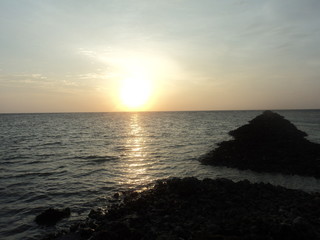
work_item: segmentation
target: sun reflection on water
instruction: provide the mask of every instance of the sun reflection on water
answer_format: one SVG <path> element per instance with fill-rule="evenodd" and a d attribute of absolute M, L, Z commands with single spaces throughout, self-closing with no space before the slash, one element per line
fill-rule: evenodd
<path fill-rule="evenodd" d="M 125 143 L 125 148 L 126 150 L 125 154 L 124 159 L 122 159 L 123 163 L 121 167 L 125 177 L 122 179 L 121 184 L 130 187 L 147 184 L 151 180 L 147 170 L 150 163 L 148 163 L 148 154 L 145 142 L 146 141 L 143 127 L 141 125 L 139 115 L 138 113 L 132 113 L 129 124 L 128 129 L 128 137 Z"/>

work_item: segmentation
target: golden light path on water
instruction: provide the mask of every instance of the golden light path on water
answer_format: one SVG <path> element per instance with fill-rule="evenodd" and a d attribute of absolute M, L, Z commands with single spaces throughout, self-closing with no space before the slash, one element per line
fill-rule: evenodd
<path fill-rule="evenodd" d="M 144 133 L 140 123 L 139 114 L 135 113 L 130 116 L 130 120 L 128 128 L 128 136 L 125 147 L 126 151 L 125 155 L 123 160 L 124 162 L 121 167 L 124 176 L 120 183 L 121 185 L 132 186 L 136 186 L 143 185 L 151 181 L 151 179 L 147 171 L 148 166 L 151 164 L 148 160 L 148 152 L 146 148 L 145 141 L 146 141 Z"/>

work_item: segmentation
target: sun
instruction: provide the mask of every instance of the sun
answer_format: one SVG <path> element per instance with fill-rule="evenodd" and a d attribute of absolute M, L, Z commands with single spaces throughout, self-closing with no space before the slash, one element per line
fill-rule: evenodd
<path fill-rule="evenodd" d="M 122 85 L 120 91 L 120 98 L 123 105 L 127 110 L 144 110 L 144 109 L 148 102 L 151 96 L 151 91 L 152 89 L 150 80 L 149 80 L 142 76 L 133 76 L 123 80 Z"/>
<path fill-rule="evenodd" d="M 147 109 L 150 104 L 154 86 L 153 87 L 154 79 L 153 68 L 151 64 L 146 59 L 134 57 L 135 58 L 131 58 L 123 59 L 122 64 L 122 70 L 124 74 L 120 83 L 120 90 L 119 97 L 120 95 L 121 108 L 126 111 L 143 111 Z"/>

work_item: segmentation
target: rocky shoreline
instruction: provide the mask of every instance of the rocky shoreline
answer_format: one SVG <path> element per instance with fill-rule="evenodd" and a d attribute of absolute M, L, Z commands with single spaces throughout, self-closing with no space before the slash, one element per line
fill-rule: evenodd
<path fill-rule="evenodd" d="M 308 135 L 304 132 L 299 130 L 289 121 L 282 116 L 271 111 L 266 111 L 249 122 L 249 123 L 229 132 L 233 139 L 228 141 L 224 141 L 218 144 L 218 147 L 207 154 L 202 158 L 201 162 L 208 165 L 224 166 L 244 170 L 248 169 L 259 172 L 269 172 L 296 175 L 310 176 L 320 178 L 320 144 L 311 142 L 305 138 Z"/>
<path fill-rule="evenodd" d="M 182 179 L 177 178 L 158 181 L 153 188 L 139 193 L 131 192 L 124 195 L 122 203 L 112 205 L 106 210 L 92 210 L 86 220 L 71 227 L 70 231 L 49 236 L 44 239 L 57 239 L 62 240 L 81 239 L 100 240 L 104 239 L 113 240 L 125 239 L 130 240 L 152 240 L 174 240 L 207 240 L 211 239 L 220 240 L 226 239 L 231 240 L 254 240 L 259 239 L 263 240 L 308 239 L 320 239 L 320 194 L 311 194 L 296 190 L 291 190 L 269 184 L 253 184 L 246 180 L 235 183 L 226 179 L 207 179 L 201 180 L 191 177 Z M 122 196 L 114 195 L 115 200 Z"/>
<path fill-rule="evenodd" d="M 56 233 L 43 239 L 50 240 L 54 239 L 63 240 L 162 240 L 289 240 L 320 239 L 320 193 L 308 193 L 298 190 L 292 190 L 270 184 L 258 183 L 253 184 L 247 180 L 236 182 L 225 179 L 209 179 L 199 180 L 192 177 L 180 179 L 176 178 L 157 181 L 154 187 L 142 192 L 132 192 L 114 195 L 114 203 L 105 210 L 101 209 L 92 210 L 86 220 L 71 226 L 69 231 Z M 258 116 L 245 125 L 229 133 L 235 139 L 220 143 L 219 147 L 210 152 L 202 161 L 206 164 L 219 165 L 263 172 L 273 172 L 320 177 L 320 144 L 312 143 L 305 139 L 306 133 L 299 130 L 291 123 L 278 114 L 266 110 L 262 115 Z M 51 224 L 70 214 L 70 210 L 55 210 L 49 209 L 45 215 L 37 217 L 45 224 Z"/>

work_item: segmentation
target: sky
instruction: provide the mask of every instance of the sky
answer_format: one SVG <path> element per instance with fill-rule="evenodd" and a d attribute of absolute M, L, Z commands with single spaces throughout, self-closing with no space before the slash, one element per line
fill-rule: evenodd
<path fill-rule="evenodd" d="M 22 0 L 0 0 L 0 113 L 41 112 L 102 112 L 125 111 L 170 111 L 203 110 L 303 109 L 320 109 L 320 0 L 198 0 Z"/>

